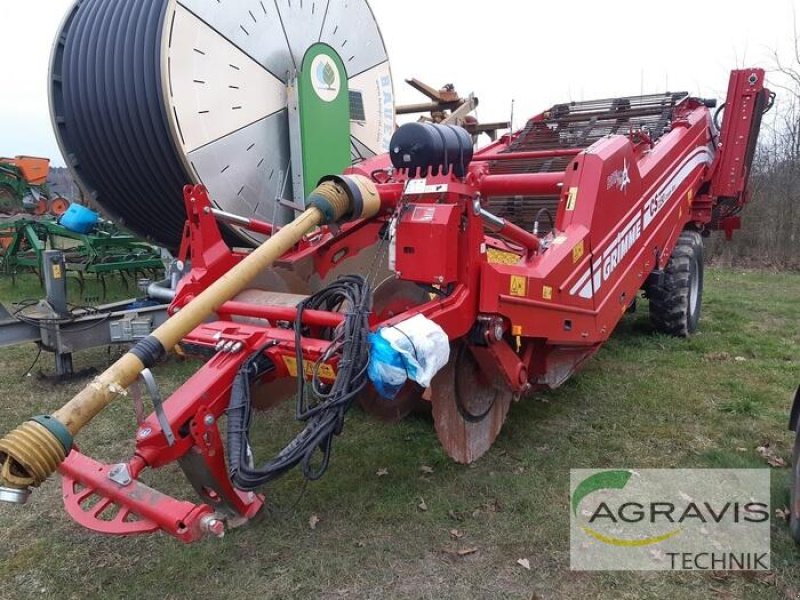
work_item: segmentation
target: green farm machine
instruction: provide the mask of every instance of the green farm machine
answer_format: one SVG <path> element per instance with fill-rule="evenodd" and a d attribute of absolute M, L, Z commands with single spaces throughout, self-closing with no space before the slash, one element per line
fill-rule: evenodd
<path fill-rule="evenodd" d="M 45 158 L 26 156 L 18 156 L 14 158 L 0 158 L 0 213 L 11 214 L 26 212 L 37 215 L 52 214 L 58 217 L 66 211 L 70 204 L 67 199 L 50 193 L 47 183 L 49 172 L 49 159 Z"/>

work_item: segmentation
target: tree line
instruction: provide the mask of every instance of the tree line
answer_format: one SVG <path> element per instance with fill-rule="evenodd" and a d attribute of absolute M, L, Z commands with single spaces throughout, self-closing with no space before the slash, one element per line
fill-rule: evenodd
<path fill-rule="evenodd" d="M 736 233 L 733 242 L 726 242 L 720 233 L 711 237 L 707 245 L 707 253 L 712 262 L 727 266 L 761 267 L 800 270 L 800 254 L 797 249 L 800 238 L 800 129 L 800 38 L 795 34 L 793 55 L 789 61 L 775 53 L 773 57 L 773 68 L 769 75 L 769 85 L 778 96 L 774 111 L 762 124 L 758 147 L 751 173 L 751 197 L 742 214 L 743 229 Z"/>

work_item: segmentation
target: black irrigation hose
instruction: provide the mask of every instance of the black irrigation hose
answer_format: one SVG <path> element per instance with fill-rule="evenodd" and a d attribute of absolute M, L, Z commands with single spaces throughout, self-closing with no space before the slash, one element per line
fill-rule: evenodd
<path fill-rule="evenodd" d="M 85 185 L 96 194 L 96 200 L 115 220 L 144 237 L 171 248 L 179 246 L 185 218 L 182 189 L 190 180 L 172 142 L 164 106 L 161 78 L 161 41 L 167 4 L 166 0 L 84 0 L 75 7 L 62 30 L 54 55 L 51 76 L 51 99 L 55 123 L 70 165 Z"/>
<path fill-rule="evenodd" d="M 250 392 L 251 384 L 275 366 L 263 355 L 265 347 L 253 354 L 243 365 L 238 373 L 232 388 L 228 412 L 227 447 L 231 479 L 237 488 L 248 491 L 255 490 L 280 477 L 296 466 L 301 465 L 305 479 L 318 480 L 329 466 L 333 440 L 343 429 L 345 415 L 352 406 L 357 395 L 367 384 L 369 317 L 372 307 L 372 292 L 366 280 L 362 276 L 352 275 L 343 278 L 299 304 L 295 328 L 298 391 L 297 396 L 296 418 L 306 424 L 303 430 L 274 458 L 258 467 L 254 466 L 249 436 L 252 418 Z M 345 322 L 333 330 L 330 348 L 313 367 L 310 395 L 305 381 L 301 340 L 303 334 L 302 315 L 304 310 L 345 311 Z M 322 383 L 318 376 L 320 367 L 335 357 L 339 358 L 336 379 L 331 386 Z M 312 464 L 319 451 L 320 459 L 317 465 Z"/>

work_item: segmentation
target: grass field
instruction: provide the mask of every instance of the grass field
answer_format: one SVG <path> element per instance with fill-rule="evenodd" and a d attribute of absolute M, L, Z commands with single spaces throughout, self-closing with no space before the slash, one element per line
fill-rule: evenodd
<path fill-rule="evenodd" d="M 217 539 L 186 547 L 163 535 L 134 538 L 108 538 L 85 531 L 70 521 L 61 508 L 59 480 L 48 481 L 24 508 L 0 505 L 0 598 L 240 598 L 539 598 L 800 598 L 799 554 L 782 520 L 773 518 L 772 573 L 762 575 L 714 573 L 647 574 L 570 572 L 568 523 L 569 469 L 597 467 L 769 467 L 756 448 L 766 443 L 788 463 L 793 438 L 785 429 L 791 396 L 800 381 L 800 275 L 709 270 L 700 334 L 688 341 L 656 336 L 649 328 L 646 303 L 625 319 L 613 338 L 582 373 L 559 390 L 515 404 L 496 446 L 470 468 L 453 464 L 443 455 L 429 420 L 418 416 L 395 426 L 379 425 L 355 410 L 334 450 L 333 465 L 323 481 L 307 486 L 294 474 L 266 491 L 271 508 L 260 522 Z M 6 431 L 30 415 L 52 411 L 82 387 L 81 382 L 54 385 L 23 375 L 37 354 L 34 346 L 5 350 L 0 366 L 0 431 Z M 130 453 L 134 423 L 133 409 L 122 400 L 99 417 L 79 439 L 83 451 L 104 460 L 117 461 Z M 292 430 L 289 407 L 270 417 L 260 417 L 262 452 L 284 441 Z M 170 362 L 155 372 L 164 387 L 174 389 L 197 364 Z M 772 468 L 772 501 L 776 509 L 788 503 L 788 468 Z M 193 497 L 174 468 L 153 475 L 162 491 Z M 104 366 L 110 358 L 104 350 L 78 355 L 75 366 Z M 0 292 L 6 300 L 31 290 L 0 281 Z M 44 356 L 40 367 L 52 371 L 50 356 Z M 530 560 L 530 571 L 516 563 L 523 558 Z"/>

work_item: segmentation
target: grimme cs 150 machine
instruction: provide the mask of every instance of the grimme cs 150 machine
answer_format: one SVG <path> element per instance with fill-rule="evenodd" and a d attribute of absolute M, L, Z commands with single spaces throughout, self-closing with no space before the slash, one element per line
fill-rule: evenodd
<path fill-rule="evenodd" d="M 54 125 L 70 166 L 101 205 L 133 229 L 179 251 L 179 259 L 191 267 L 172 300 L 169 319 L 54 414 L 32 418 L 0 440 L 0 500 L 21 503 L 56 470 L 61 473 L 66 511 L 81 524 L 95 531 L 121 535 L 164 531 L 187 543 L 254 518 L 265 503 L 263 487 L 296 466 L 311 480 L 323 475 L 348 411 L 357 402 L 379 418 L 400 419 L 421 405 L 430 407 L 439 440 L 453 460 L 470 464 L 490 449 L 513 403 L 539 390 L 560 386 L 602 346 L 642 290 L 648 297 L 656 330 L 683 337 L 697 329 L 703 288 L 703 237 L 715 230 L 737 230 L 762 115 L 772 103 L 760 68 L 732 72 L 724 112 L 711 113 L 715 102 L 677 93 L 558 104 L 476 153 L 470 135 L 458 127 L 415 122 L 395 129 L 391 78 L 383 42 L 366 1 L 271 2 L 178 0 L 82 0 L 68 15 L 53 53 L 51 96 Z M 102 464 L 79 451 L 72 440 L 102 410 L 140 379 L 151 392 L 155 409 L 136 429 L 134 455 L 118 464 Z M 250 443 L 253 412 L 285 399 L 286 380 L 295 380 L 296 415 L 304 428 L 276 457 L 259 462 Z M 381 398 L 376 336 L 389 332 L 408 350 L 392 358 L 412 378 L 424 362 L 439 369 L 425 389 L 413 380 Z M 183 386 L 163 401 L 150 369 L 178 343 L 210 357 Z M 201 499 L 195 502 L 171 498 L 142 483 L 140 474 L 177 461 Z M 445 351 L 431 358 L 411 334 L 412 322 L 445 339 Z"/>

